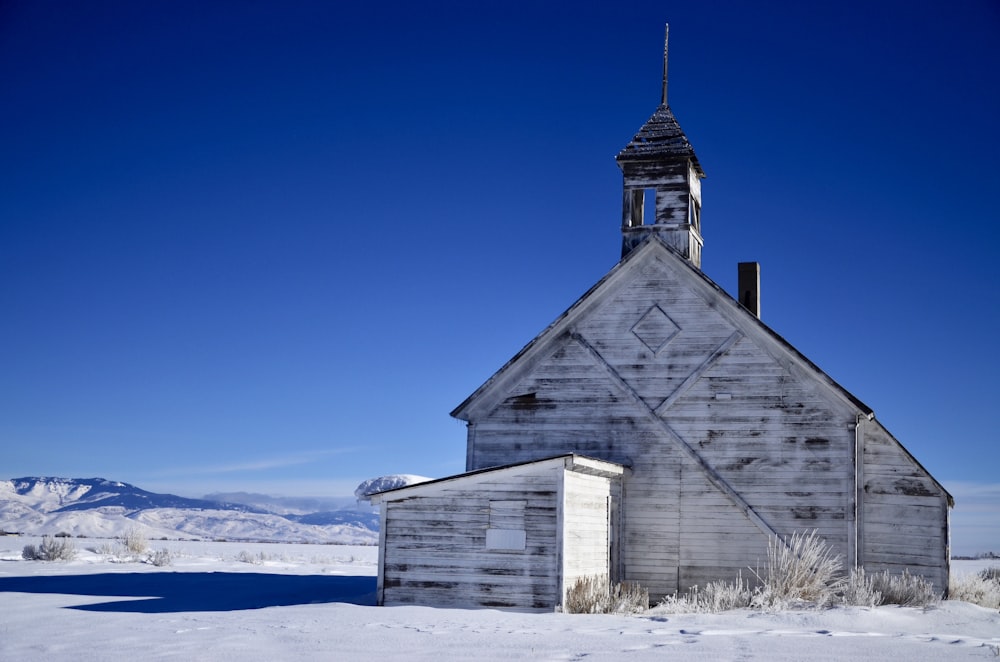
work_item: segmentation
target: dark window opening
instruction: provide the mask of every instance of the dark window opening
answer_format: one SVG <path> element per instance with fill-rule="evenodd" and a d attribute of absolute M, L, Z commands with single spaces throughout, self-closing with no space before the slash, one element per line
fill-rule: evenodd
<path fill-rule="evenodd" d="M 647 225 L 652 225 L 657 223 L 656 206 L 656 190 L 651 188 L 643 190 L 642 219 L 640 224 Z"/>

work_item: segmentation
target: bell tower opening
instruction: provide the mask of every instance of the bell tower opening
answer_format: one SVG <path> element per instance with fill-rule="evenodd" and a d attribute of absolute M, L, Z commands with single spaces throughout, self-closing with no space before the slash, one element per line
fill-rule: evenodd
<path fill-rule="evenodd" d="M 632 203 L 629 207 L 631 215 L 625 224 L 629 227 L 638 227 L 648 224 L 653 224 L 656 220 L 656 193 L 655 189 L 649 188 L 647 189 L 636 189 L 630 192 L 633 198 Z"/>

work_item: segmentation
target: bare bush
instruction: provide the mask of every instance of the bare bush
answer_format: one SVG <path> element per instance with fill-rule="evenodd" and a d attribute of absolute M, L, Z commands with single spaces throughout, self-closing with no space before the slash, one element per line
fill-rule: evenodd
<path fill-rule="evenodd" d="M 567 592 L 564 610 L 569 613 L 614 614 L 625 614 L 638 613 L 647 610 L 649 605 L 648 591 L 634 583 L 611 583 L 606 576 L 588 576 L 579 578 Z"/>
<path fill-rule="evenodd" d="M 58 560 L 72 560 L 76 554 L 75 548 L 68 538 L 57 538 L 50 536 L 43 536 L 40 545 L 36 546 L 31 544 L 25 546 L 22 551 L 22 558 L 29 560 L 55 561 Z"/>
<path fill-rule="evenodd" d="M 58 539 L 46 536 L 42 539 L 39 550 L 43 560 L 72 560 L 76 555 L 76 549 L 67 537 Z"/>
<path fill-rule="evenodd" d="M 146 538 L 142 531 L 136 527 L 131 527 L 120 535 L 116 539 L 127 552 L 136 555 L 145 553 L 148 548 L 148 543 Z"/>
<path fill-rule="evenodd" d="M 838 576 L 842 567 L 840 557 L 833 554 L 832 549 L 815 531 L 808 533 L 795 532 L 786 541 L 776 537 L 769 539 L 767 565 L 765 574 L 752 570 L 762 585 L 754 596 L 753 605 L 765 608 L 782 608 L 791 604 L 803 602 L 822 606 L 831 602 L 839 588 Z"/>

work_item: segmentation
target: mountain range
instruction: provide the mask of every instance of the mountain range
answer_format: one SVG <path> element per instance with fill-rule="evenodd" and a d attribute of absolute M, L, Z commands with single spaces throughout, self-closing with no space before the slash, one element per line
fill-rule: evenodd
<path fill-rule="evenodd" d="M 127 483 L 97 478 L 24 477 L 0 481 L 0 530 L 34 535 L 67 534 L 73 536 L 114 538 L 133 527 L 149 538 L 183 538 L 355 544 L 377 544 L 379 516 L 371 506 L 349 499 L 295 498 L 238 492 L 212 494 L 200 499 L 150 492 Z"/>

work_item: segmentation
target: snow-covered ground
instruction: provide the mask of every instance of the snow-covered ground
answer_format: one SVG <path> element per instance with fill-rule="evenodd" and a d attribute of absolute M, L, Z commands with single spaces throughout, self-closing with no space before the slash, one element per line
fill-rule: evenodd
<path fill-rule="evenodd" d="M 133 660 L 148 659 L 249 660 L 318 659 L 494 660 L 511 659 L 564 660 L 659 660 L 666 656 L 688 660 L 933 660 L 996 659 L 1000 653 L 1000 612 L 960 602 L 945 602 L 931 609 L 891 607 L 792 611 L 772 614 L 744 610 L 712 615 L 667 615 L 652 611 L 632 617 L 374 606 L 377 551 L 373 546 L 357 546 L 150 541 L 153 549 L 169 548 L 175 558 L 170 566 L 112 562 L 109 556 L 86 550 L 112 545 L 110 540 L 72 539 L 79 555 L 71 562 L 22 561 L 22 547 L 39 539 L 0 536 L 0 660 Z M 953 565 L 956 573 L 973 572 L 999 562 L 959 561 Z"/>

